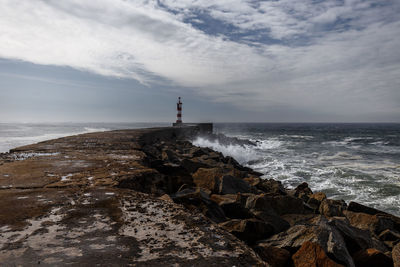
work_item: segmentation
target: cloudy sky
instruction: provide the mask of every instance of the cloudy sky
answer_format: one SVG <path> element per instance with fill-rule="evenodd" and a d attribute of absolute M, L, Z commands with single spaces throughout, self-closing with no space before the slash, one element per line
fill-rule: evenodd
<path fill-rule="evenodd" d="M 400 1 L 324 0 L 284 0 L 264 1 L 242 0 L 64 0 L 0 0 L 0 121 L 152 121 L 171 121 L 175 119 L 175 103 L 177 96 L 182 96 L 184 103 L 184 121 L 319 122 L 348 122 L 363 121 L 400 122 Z"/>

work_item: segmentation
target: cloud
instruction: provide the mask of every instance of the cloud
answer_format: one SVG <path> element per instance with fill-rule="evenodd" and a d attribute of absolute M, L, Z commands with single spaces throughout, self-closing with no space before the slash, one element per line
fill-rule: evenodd
<path fill-rule="evenodd" d="M 400 20 L 397 15 L 400 10 L 398 1 L 375 3 L 356 0 L 346 1 L 329 0 L 325 1 L 300 1 L 282 0 L 278 1 L 184 0 L 145 1 L 111 0 L 86 1 L 82 0 L 58 1 L 54 0 L 40 1 L 22 0 L 17 3 L 11 0 L 0 0 L 0 57 L 48 65 L 67 66 L 108 76 L 135 79 L 151 87 L 161 83 L 179 87 L 183 90 L 191 90 L 203 97 L 208 97 L 216 101 L 231 103 L 246 109 L 260 110 L 269 105 L 289 106 L 311 110 L 317 112 L 322 109 L 336 114 L 362 113 L 368 111 L 400 113 L 397 103 L 399 99 L 400 41 Z"/>

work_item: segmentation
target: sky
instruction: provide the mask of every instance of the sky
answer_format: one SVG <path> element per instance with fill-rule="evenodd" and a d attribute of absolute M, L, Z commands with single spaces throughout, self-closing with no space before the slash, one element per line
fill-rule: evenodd
<path fill-rule="evenodd" d="M 264 1 L 242 0 L 64 0 L 0 0 L 0 122 L 167 122 L 176 120 L 176 98 L 181 95 L 183 102 L 183 121 L 191 122 L 400 122 L 400 0 L 375 1 L 353 0 L 284 0 Z"/>

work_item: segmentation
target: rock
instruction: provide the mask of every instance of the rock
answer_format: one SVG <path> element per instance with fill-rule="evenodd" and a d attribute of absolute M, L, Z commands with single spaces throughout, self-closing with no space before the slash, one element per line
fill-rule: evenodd
<path fill-rule="evenodd" d="M 378 210 L 358 203 L 356 202 L 350 202 L 347 208 L 348 211 L 363 213 L 371 215 L 375 215 L 379 213 L 385 213 L 383 212 Z"/>
<path fill-rule="evenodd" d="M 393 267 L 393 263 L 392 259 L 380 251 L 373 248 L 368 248 L 370 249 L 361 250 L 353 255 L 354 262 L 357 267 L 373 267 L 377 266 L 382 267 Z"/>
<path fill-rule="evenodd" d="M 289 263 L 291 259 L 291 255 L 290 252 L 284 249 L 270 246 L 266 246 L 261 244 L 262 245 L 257 245 L 253 248 L 255 251 L 261 258 L 263 260 L 269 264 L 273 267 L 278 267 L 285 266 Z"/>
<path fill-rule="evenodd" d="M 223 222 L 227 220 L 226 216 L 220 206 L 211 200 L 207 192 L 200 188 L 188 188 L 171 195 L 171 197 L 176 203 L 183 204 L 190 209 L 198 209 L 211 220 L 217 223 Z"/>
<path fill-rule="evenodd" d="M 159 199 L 165 201 L 169 202 L 173 202 L 172 198 L 167 194 L 165 194 L 161 196 L 160 195 Z"/>
<path fill-rule="evenodd" d="M 309 195 L 313 194 L 312 190 L 311 190 L 306 182 L 303 182 L 303 183 L 297 186 L 294 190 L 294 196 L 303 199 L 305 201 L 307 201 L 309 197 Z"/>
<path fill-rule="evenodd" d="M 252 193 L 255 191 L 254 190 L 247 182 L 242 179 L 229 175 L 224 175 L 221 179 L 219 186 L 219 193 L 222 194 L 234 194 L 239 192 L 242 193 Z"/>
<path fill-rule="evenodd" d="M 276 234 L 286 230 L 290 227 L 290 224 L 285 220 L 279 216 L 269 214 L 265 212 L 261 211 L 252 211 L 252 214 L 257 218 L 271 225 L 273 225 L 272 226 L 274 230 L 274 234 Z"/>
<path fill-rule="evenodd" d="M 329 258 L 321 246 L 316 243 L 305 241 L 301 247 L 292 257 L 293 262 L 295 267 L 345 267 L 342 265 L 337 263 Z"/>
<path fill-rule="evenodd" d="M 161 154 L 161 158 L 164 162 L 179 163 L 180 161 L 180 160 L 177 154 L 173 151 L 169 149 L 164 149 Z"/>
<path fill-rule="evenodd" d="M 369 231 L 374 232 L 377 227 L 379 223 L 379 219 L 375 215 L 371 215 L 364 213 L 355 212 L 349 211 L 348 210 L 343 212 L 345 216 L 349 221 L 351 225 L 357 228 L 364 230 L 371 230 Z"/>
<path fill-rule="evenodd" d="M 387 229 L 396 232 L 400 233 L 400 223 L 399 218 L 392 215 L 383 213 L 379 213 L 372 215 L 364 213 L 348 211 L 345 211 L 344 213 L 346 217 L 353 226 L 365 230 L 367 229 L 374 233 L 378 235 L 383 231 Z"/>
<path fill-rule="evenodd" d="M 351 255 L 352 254 L 362 249 L 374 248 L 381 251 L 386 252 L 387 250 L 386 246 L 379 240 L 371 235 L 369 231 L 356 228 L 351 226 L 346 219 L 341 218 L 329 219 L 329 225 L 334 226 L 341 234 L 345 241 L 347 249 Z"/>
<path fill-rule="evenodd" d="M 227 217 L 234 219 L 244 219 L 253 218 L 254 216 L 253 214 L 240 203 L 240 201 L 235 201 L 233 202 L 224 202 L 220 204 L 220 206 L 224 212 Z"/>
<path fill-rule="evenodd" d="M 328 217 L 339 216 L 344 216 L 343 212 L 346 208 L 346 204 L 342 199 L 341 201 L 337 200 L 328 199 L 324 199 L 321 203 L 319 207 L 319 213 Z"/>
<path fill-rule="evenodd" d="M 284 195 L 277 195 L 262 194 L 258 195 L 255 195 L 248 198 L 246 204 L 246 208 L 257 211 L 263 211 L 269 214 L 274 215 L 278 214 L 279 215 L 297 213 L 295 214 L 304 213 L 304 206 L 302 200 L 288 195 L 282 196 Z"/>
<path fill-rule="evenodd" d="M 392 251 L 392 258 L 394 263 L 394 267 L 400 267 L 400 243 L 396 244 Z"/>
<path fill-rule="evenodd" d="M 192 175 L 193 179 L 193 183 L 198 187 L 207 189 L 214 193 L 218 193 L 219 191 L 220 179 L 222 175 L 223 174 L 221 169 L 219 168 L 200 168 Z M 235 194 L 238 192 L 232 192 Z"/>
<path fill-rule="evenodd" d="M 320 203 L 326 199 L 326 195 L 325 194 L 321 192 L 318 192 L 310 195 L 307 201 L 308 206 L 312 209 L 314 213 L 317 213 L 319 211 Z"/>
<path fill-rule="evenodd" d="M 227 202 L 235 202 L 239 200 L 241 196 L 238 194 L 228 194 L 222 195 L 216 194 L 212 194 L 210 197 L 210 199 L 218 204 L 221 204 Z"/>
<path fill-rule="evenodd" d="M 243 180 L 250 184 L 252 186 L 254 186 L 258 188 L 258 186 L 262 181 L 262 179 L 258 177 L 252 176 L 251 177 L 247 177 L 243 178 Z"/>
<path fill-rule="evenodd" d="M 261 182 L 256 185 L 256 187 L 266 193 L 273 193 L 277 194 L 286 195 L 287 194 L 281 182 L 273 179 L 270 179 L 266 180 L 261 180 Z"/>
<path fill-rule="evenodd" d="M 389 229 L 386 229 L 379 234 L 379 239 L 385 243 L 387 247 L 393 248 L 400 240 L 400 234 Z"/>
<path fill-rule="evenodd" d="M 293 226 L 284 232 L 276 234 L 265 240 L 258 242 L 266 245 L 278 247 L 286 249 L 292 253 L 294 253 L 302 246 L 304 242 L 308 241 L 319 244 L 335 261 L 346 266 L 354 267 L 354 263 L 346 247 L 346 243 L 340 232 L 334 226 L 330 225 L 328 220 L 324 217 L 320 215 L 306 223 Z"/>
<path fill-rule="evenodd" d="M 187 170 L 190 173 L 194 173 L 200 168 L 210 168 L 210 166 L 204 163 L 198 161 L 194 159 L 194 160 L 187 159 L 185 158 L 180 162 L 180 166 Z"/>
<path fill-rule="evenodd" d="M 273 234 L 273 227 L 270 225 L 260 220 L 256 219 L 246 219 L 244 220 L 234 219 L 229 221 L 218 224 L 229 232 L 235 235 L 235 236 L 249 244 L 254 244 L 258 240 L 265 239 Z"/>

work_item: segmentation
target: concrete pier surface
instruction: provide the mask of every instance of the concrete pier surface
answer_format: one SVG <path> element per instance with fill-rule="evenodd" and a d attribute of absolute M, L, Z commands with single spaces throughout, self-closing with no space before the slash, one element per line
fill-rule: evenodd
<path fill-rule="evenodd" d="M 81 266 L 152 266 L 160 264 L 190 266 L 254 265 L 261 261 L 258 256 L 242 242 L 230 234 L 217 227 L 208 219 L 200 213 L 192 213 L 174 202 L 166 195 L 159 197 L 164 192 L 154 185 L 155 181 L 162 182 L 163 176 L 156 170 L 148 166 L 146 154 L 142 147 L 173 140 L 186 139 L 198 133 L 199 129 L 194 126 L 123 130 L 76 135 L 43 142 L 14 149 L 0 156 L 0 266 L 62 266 L 66 265 Z"/>

